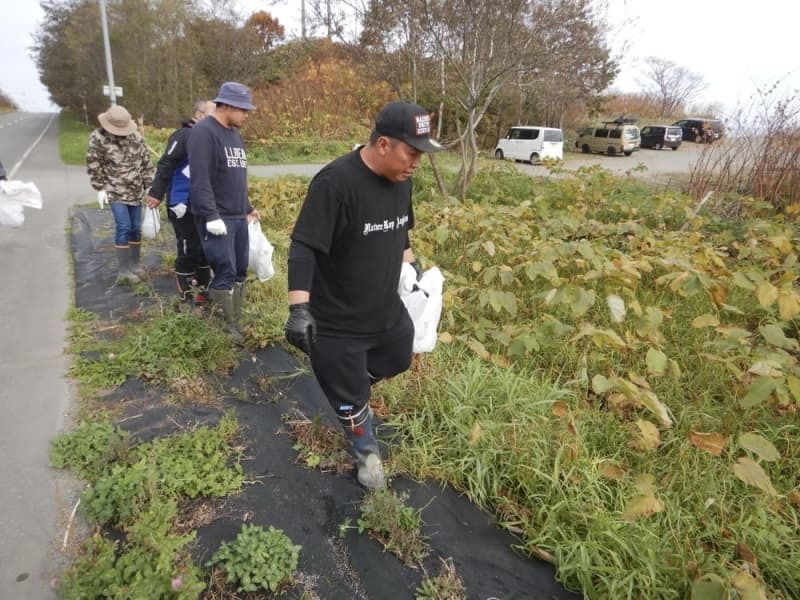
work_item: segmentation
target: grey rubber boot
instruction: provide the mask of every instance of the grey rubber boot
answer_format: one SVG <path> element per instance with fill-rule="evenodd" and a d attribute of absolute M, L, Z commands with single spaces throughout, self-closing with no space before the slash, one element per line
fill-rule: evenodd
<path fill-rule="evenodd" d="M 117 262 L 117 283 L 122 284 L 126 283 L 133 284 L 140 282 L 140 278 L 131 271 L 131 250 L 130 246 L 121 247 L 115 246 Z"/>
<path fill-rule="evenodd" d="M 131 272 L 140 277 L 144 276 L 146 272 L 145 268 L 141 264 L 141 243 L 130 242 L 131 269 L 130 267 Z"/>
<path fill-rule="evenodd" d="M 379 490 L 386 489 L 386 478 L 380 455 L 379 447 L 374 434 L 372 412 L 368 404 L 360 409 L 345 407 L 336 413 L 346 434 L 352 445 L 353 452 L 357 460 L 357 478 L 360 484 L 369 490 Z"/>
<path fill-rule="evenodd" d="M 245 282 L 238 282 L 234 284 L 233 293 L 233 300 L 234 314 L 238 323 L 241 321 L 242 313 L 242 309 L 244 298 L 245 286 Z"/>
<path fill-rule="evenodd" d="M 209 291 L 209 296 L 212 302 L 222 308 L 226 324 L 225 329 L 230 335 L 235 344 L 242 344 L 244 340 L 243 336 L 238 326 L 233 304 L 234 298 L 233 290 L 220 290 L 211 288 Z"/>

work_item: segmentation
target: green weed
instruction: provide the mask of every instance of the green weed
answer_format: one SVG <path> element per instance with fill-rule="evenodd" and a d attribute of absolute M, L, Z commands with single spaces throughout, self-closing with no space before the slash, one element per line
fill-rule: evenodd
<path fill-rule="evenodd" d="M 420 531 L 422 523 L 421 512 L 404 504 L 408 494 L 398 494 L 390 490 L 381 490 L 365 495 L 361 507 L 361 514 L 357 522 L 358 533 L 367 532 L 383 545 L 385 549 L 395 555 L 407 566 L 416 567 L 429 552 L 428 545 Z"/>
<path fill-rule="evenodd" d="M 271 526 L 266 530 L 259 526 L 244 523 L 240 532 L 233 541 L 223 542 L 207 566 L 218 566 L 225 570 L 227 582 L 237 585 L 237 592 L 252 592 L 263 589 L 277 592 L 283 587 L 292 582 L 297 566 L 301 546 L 292 544 L 291 539 L 280 530 Z"/>
<path fill-rule="evenodd" d="M 440 573 L 436 576 L 432 577 L 426 576 L 421 583 L 420 587 L 415 591 L 415 600 L 463 600 L 467 597 L 463 582 L 456 571 L 452 559 L 441 559 L 441 564 Z"/>
<path fill-rule="evenodd" d="M 108 471 L 111 464 L 125 460 L 131 445 L 130 434 L 108 422 L 91 422 L 85 421 L 80 423 L 75 430 L 58 436 L 51 441 L 50 454 L 50 465 L 56 468 L 69 468 L 82 478 L 89 481 L 95 481 Z"/>

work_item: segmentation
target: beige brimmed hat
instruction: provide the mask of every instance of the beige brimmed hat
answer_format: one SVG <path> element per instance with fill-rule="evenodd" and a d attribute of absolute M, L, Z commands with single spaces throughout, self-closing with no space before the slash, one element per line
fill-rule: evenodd
<path fill-rule="evenodd" d="M 123 106 L 115 105 L 110 107 L 107 111 L 99 115 L 98 119 L 102 127 L 107 131 L 115 135 L 121 136 L 125 136 L 129 135 L 137 130 L 137 125 L 129 113 Z"/>

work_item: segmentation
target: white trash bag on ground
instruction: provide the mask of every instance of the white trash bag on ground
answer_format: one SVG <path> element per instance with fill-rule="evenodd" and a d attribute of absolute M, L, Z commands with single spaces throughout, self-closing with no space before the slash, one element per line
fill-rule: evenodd
<path fill-rule="evenodd" d="M 24 182 L 16 180 L 0 181 L 0 225 L 19 227 L 24 223 L 24 206 L 37 209 L 42 209 L 42 196 L 36 185 L 32 182 Z"/>
<path fill-rule="evenodd" d="M 272 263 L 273 247 L 264 234 L 258 221 L 253 221 L 248 224 L 249 247 L 249 267 L 261 282 L 271 279 L 274 275 L 274 268 Z"/>
<path fill-rule="evenodd" d="M 413 322 L 415 331 L 413 345 L 413 353 L 420 353 L 430 352 L 434 349 L 437 339 L 437 333 L 442 307 L 442 300 L 444 276 L 436 266 L 424 271 L 419 281 L 416 280 L 416 272 L 410 264 L 403 262 L 398 288 L 398 292 Z"/>

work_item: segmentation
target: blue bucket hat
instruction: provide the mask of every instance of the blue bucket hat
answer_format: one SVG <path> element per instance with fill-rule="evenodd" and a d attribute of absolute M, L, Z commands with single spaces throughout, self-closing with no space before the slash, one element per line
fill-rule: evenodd
<path fill-rule="evenodd" d="M 251 101 L 251 91 L 246 85 L 236 82 L 224 82 L 221 86 L 217 96 L 212 102 L 220 103 L 244 110 L 252 110 L 256 108 Z"/>

